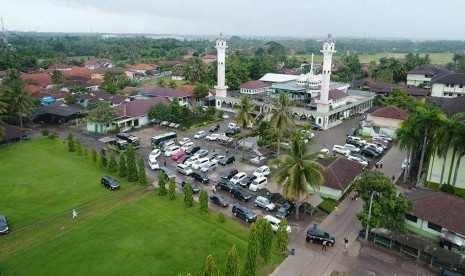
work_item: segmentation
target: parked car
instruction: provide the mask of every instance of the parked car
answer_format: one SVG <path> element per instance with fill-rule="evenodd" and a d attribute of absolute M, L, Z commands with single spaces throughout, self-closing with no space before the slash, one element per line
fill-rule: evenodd
<path fill-rule="evenodd" d="M 110 190 L 114 190 L 120 188 L 120 185 L 116 180 L 109 176 L 105 176 L 101 178 L 101 184 L 106 187 L 110 189 Z"/>
<path fill-rule="evenodd" d="M 333 151 L 334 153 L 338 153 L 346 156 L 349 156 L 351 152 L 349 149 L 347 149 L 343 146 L 338 145 L 334 145 L 333 147 Z"/>
<path fill-rule="evenodd" d="M 7 219 L 5 215 L 0 214 L 0 234 L 5 234 L 9 233 L 10 228 L 9 227 Z"/>
<path fill-rule="evenodd" d="M 389 142 L 387 142 L 379 138 L 376 138 L 372 140 L 372 143 L 379 144 L 385 149 L 387 149 L 389 146 Z"/>
<path fill-rule="evenodd" d="M 206 135 L 206 140 L 209 141 L 216 141 L 221 134 L 216 133 L 212 133 L 214 134 L 211 134 L 207 136 Z"/>
<path fill-rule="evenodd" d="M 236 174 L 229 180 L 235 184 L 237 184 L 247 176 L 248 175 L 244 172 L 240 172 Z"/>
<path fill-rule="evenodd" d="M 378 149 L 380 148 L 376 147 L 378 146 L 368 145 L 363 148 L 368 149 L 369 149 L 375 152 L 379 155 L 383 154 L 382 153 L 382 151 Z"/>
<path fill-rule="evenodd" d="M 235 186 L 234 189 L 231 190 L 231 193 L 232 197 L 236 198 L 244 202 L 247 202 L 251 199 L 251 195 L 245 191 L 245 190 L 238 186 Z"/>
<path fill-rule="evenodd" d="M 378 153 L 374 151 L 369 148 L 363 148 L 360 153 L 363 156 L 372 158 L 376 158 L 380 155 Z"/>
<path fill-rule="evenodd" d="M 162 166 L 159 168 L 162 172 L 164 176 L 165 180 L 168 180 L 172 178 L 175 178 L 175 174 L 168 168 L 164 166 Z"/>
<path fill-rule="evenodd" d="M 254 204 L 256 207 L 260 207 L 266 210 L 267 211 L 271 211 L 275 209 L 276 207 L 277 206 L 273 203 L 267 198 L 262 196 L 259 196 L 255 199 Z"/>
<path fill-rule="evenodd" d="M 232 211 L 233 215 L 242 219 L 246 221 L 247 222 L 255 222 L 257 217 L 257 215 L 250 209 L 244 206 L 237 204 L 232 207 Z"/>
<path fill-rule="evenodd" d="M 290 201 L 286 200 L 286 202 L 285 200 L 280 208 L 279 208 L 277 213 L 276 216 L 279 219 L 281 219 L 285 217 L 289 217 L 289 216 L 295 209 L 295 204 Z"/>
<path fill-rule="evenodd" d="M 280 224 L 281 220 L 273 216 L 269 215 L 265 215 L 264 218 L 267 221 L 271 224 L 271 229 L 272 227 L 273 232 L 277 232 Z M 291 233 L 291 228 L 288 224 L 286 228 L 286 229 L 288 233 Z"/>
<path fill-rule="evenodd" d="M 225 136 L 230 137 L 236 134 L 237 133 L 239 133 L 234 129 L 229 129 L 225 132 Z"/>
<path fill-rule="evenodd" d="M 393 140 L 394 139 L 390 136 L 385 134 L 376 134 L 378 135 L 374 135 L 373 138 L 380 138 L 389 142 L 392 142 Z"/>
<path fill-rule="evenodd" d="M 193 146 L 191 147 L 190 147 L 184 151 L 188 154 L 191 155 L 193 155 L 194 154 L 201 149 L 200 146 Z"/>
<path fill-rule="evenodd" d="M 232 123 L 232 122 L 228 124 L 228 128 L 230 129 L 234 129 L 238 128 L 237 124 L 236 123 Z"/>
<path fill-rule="evenodd" d="M 178 165 L 179 164 L 183 164 L 191 157 L 188 155 L 186 155 L 177 160 Z"/>
<path fill-rule="evenodd" d="M 326 232 L 319 229 L 312 229 L 314 228 L 307 230 L 306 239 L 307 242 L 314 243 L 323 243 L 323 241 L 326 241 L 327 242 L 327 246 L 333 246 L 335 242 L 335 238 L 331 235 Z"/>
<path fill-rule="evenodd" d="M 353 136 L 357 135 L 357 128 L 350 128 L 347 132 L 347 136 Z"/>
<path fill-rule="evenodd" d="M 258 190 L 263 189 L 266 187 L 267 183 L 267 178 L 265 177 L 259 177 L 254 180 L 253 181 L 249 186 L 249 190 L 254 191 L 254 192 Z"/>
<path fill-rule="evenodd" d="M 206 136 L 206 132 L 204 131 L 201 131 L 197 132 L 194 136 L 195 139 L 200 139 Z"/>
<path fill-rule="evenodd" d="M 229 119 L 229 115 L 226 113 L 225 112 L 222 116 L 223 119 Z"/>
<path fill-rule="evenodd" d="M 257 178 L 255 175 L 252 175 L 248 176 L 241 180 L 239 184 L 241 187 L 248 188 L 252 182 L 253 181 Z"/>
<path fill-rule="evenodd" d="M 208 150 L 202 149 L 200 150 L 199 150 L 193 155 L 196 155 L 202 158 L 202 157 L 206 157 L 208 154 Z"/>
<path fill-rule="evenodd" d="M 220 126 L 218 123 L 216 126 L 215 124 L 215 126 L 210 128 L 209 131 L 210 132 L 215 132 L 219 130 Z"/>
<path fill-rule="evenodd" d="M 209 173 L 208 172 L 216 170 L 217 166 L 217 164 L 213 162 L 209 161 L 208 163 L 202 166 L 200 170 L 205 173 Z"/>
<path fill-rule="evenodd" d="M 191 175 L 191 177 L 200 182 L 205 184 L 209 183 L 209 179 L 208 175 L 200 171 L 194 171 Z"/>
<path fill-rule="evenodd" d="M 209 163 L 209 159 L 207 158 L 200 158 L 197 160 L 191 165 L 192 169 L 197 170 L 201 168 L 203 166 Z"/>
<path fill-rule="evenodd" d="M 178 172 L 187 176 L 192 174 L 193 172 L 193 170 L 188 166 L 184 164 L 178 164 L 176 167 L 176 169 Z"/>
<path fill-rule="evenodd" d="M 383 148 L 384 150 L 388 149 L 389 145 L 388 147 L 388 144 L 375 141 L 372 141 L 372 144 L 374 144 L 379 147 Z"/>
<path fill-rule="evenodd" d="M 161 150 L 157 148 L 157 149 L 152 150 L 150 154 L 149 153 L 149 158 L 158 158 L 156 157 L 160 156 L 161 152 Z"/>
<path fill-rule="evenodd" d="M 190 187 L 192 189 L 192 193 L 196 194 L 200 192 L 200 189 L 198 185 L 192 182 L 186 181 L 182 181 L 182 183 L 181 183 L 183 190 L 186 185 Z"/>
<path fill-rule="evenodd" d="M 381 145 L 380 147 L 379 144 L 371 143 L 366 143 L 365 147 L 369 147 L 368 146 L 375 148 L 380 154 L 384 151 L 384 149 Z"/>
<path fill-rule="evenodd" d="M 360 155 L 352 154 L 348 156 L 348 159 L 359 163 L 365 166 L 365 167 L 368 166 L 368 160 L 364 157 Z"/>
<path fill-rule="evenodd" d="M 185 153 L 185 151 L 181 149 L 177 154 L 173 155 L 171 159 L 174 161 L 178 161 L 181 158 L 187 155 L 187 153 Z"/>
<path fill-rule="evenodd" d="M 367 141 L 359 137 L 355 136 L 348 136 L 346 140 L 346 141 L 350 140 L 354 140 L 358 141 L 364 145 L 368 142 Z"/>
<path fill-rule="evenodd" d="M 185 137 L 181 139 L 178 141 L 179 142 L 177 143 L 181 146 L 185 144 L 186 143 L 191 142 L 191 139 L 187 137 Z"/>
<path fill-rule="evenodd" d="M 234 169 L 230 169 L 222 173 L 221 176 L 222 179 L 226 179 L 228 180 L 232 178 L 232 177 L 238 173 L 238 170 L 233 168 Z"/>
<path fill-rule="evenodd" d="M 360 152 L 360 148 L 357 147 L 357 146 L 350 144 L 346 144 L 345 143 L 344 148 L 350 150 L 352 154 L 353 153 L 357 153 Z"/>
<path fill-rule="evenodd" d="M 159 165 L 156 159 L 157 158 L 153 158 L 149 157 L 148 162 L 148 164 L 151 170 L 154 170 L 159 169 Z"/>
<path fill-rule="evenodd" d="M 185 151 L 190 148 L 194 146 L 194 143 L 192 142 L 187 142 L 181 146 L 181 149 Z"/>
<path fill-rule="evenodd" d="M 350 144 L 355 146 L 359 148 L 363 147 L 363 143 L 359 142 L 361 141 L 349 139 L 347 141 L 346 139 L 346 144 Z"/>
<path fill-rule="evenodd" d="M 164 154 L 167 158 L 168 157 L 172 156 L 176 154 L 181 150 L 180 146 L 175 145 L 175 146 L 170 147 L 166 149 Z"/>
<path fill-rule="evenodd" d="M 196 155 L 193 155 L 189 157 L 184 163 L 184 164 L 188 166 L 192 166 L 199 158 L 200 160 L 200 157 Z"/>
<path fill-rule="evenodd" d="M 175 142 L 175 140 L 171 140 L 164 142 L 161 146 L 161 151 L 165 152 L 167 149 L 171 147 L 176 145 Z"/>
<path fill-rule="evenodd" d="M 221 179 L 218 183 L 218 188 L 225 191 L 226 191 L 230 192 L 237 186 L 229 180 L 223 179 Z"/>
<path fill-rule="evenodd" d="M 220 195 L 214 195 L 210 196 L 210 201 L 215 204 L 222 207 L 226 207 L 229 206 L 230 202 L 222 196 Z"/>
<path fill-rule="evenodd" d="M 314 130 L 322 131 L 323 129 L 321 126 L 315 123 L 312 123 L 311 125 L 311 129 Z"/>
<path fill-rule="evenodd" d="M 212 159 L 211 158 L 210 162 L 218 164 L 219 162 L 220 161 L 226 157 L 222 155 L 218 155 L 216 156 Z"/>
<path fill-rule="evenodd" d="M 264 177 L 269 175 L 270 173 L 271 172 L 269 167 L 265 165 L 263 166 L 262 166 L 258 168 L 254 171 L 253 175 L 257 177 Z"/>
<path fill-rule="evenodd" d="M 225 166 L 229 164 L 231 164 L 235 162 L 235 157 L 233 156 L 228 156 L 224 158 L 219 161 L 219 164 L 223 166 Z"/>

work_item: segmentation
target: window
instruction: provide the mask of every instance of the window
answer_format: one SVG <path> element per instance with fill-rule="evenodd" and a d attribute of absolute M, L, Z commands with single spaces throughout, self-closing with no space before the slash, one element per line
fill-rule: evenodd
<path fill-rule="evenodd" d="M 417 223 L 418 218 L 415 216 L 408 214 L 406 214 L 405 217 L 406 219 L 415 223 Z"/>
<path fill-rule="evenodd" d="M 463 88 L 463 84 L 462 84 L 458 86 L 460 87 L 458 88 Z"/>
<path fill-rule="evenodd" d="M 440 232 L 441 232 L 442 228 L 442 227 L 436 224 L 429 222 L 428 223 L 428 228 L 429 228 L 435 231 Z"/>

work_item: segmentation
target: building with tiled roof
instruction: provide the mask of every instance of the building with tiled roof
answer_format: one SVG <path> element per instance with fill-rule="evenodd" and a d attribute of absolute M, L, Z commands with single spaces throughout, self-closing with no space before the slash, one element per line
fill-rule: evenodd
<path fill-rule="evenodd" d="M 139 73 L 144 73 L 144 75 L 146 71 L 152 71 L 156 69 L 156 67 L 155 65 L 145 64 L 139 64 L 135 65 L 126 65 L 126 68 L 129 70 L 135 71 Z"/>
<path fill-rule="evenodd" d="M 217 56 L 215 55 L 205 55 L 201 57 L 201 60 L 206 64 L 207 64 L 211 63 L 217 60 Z"/>
<path fill-rule="evenodd" d="M 465 200 L 456 196 L 442 192 L 422 189 L 416 189 L 405 195 L 412 203 L 412 212 L 406 216 L 406 223 L 408 229 L 418 233 L 429 237 L 440 238 L 455 247 L 455 249 L 463 250 L 461 255 L 465 255 L 465 250 L 463 246 L 465 245 L 465 220 L 463 216 L 465 212 Z"/>
<path fill-rule="evenodd" d="M 404 120 L 408 117 L 408 113 L 401 108 L 400 108 L 393 106 L 390 106 L 386 107 L 380 108 L 370 114 L 370 116 L 383 118 L 394 119 L 403 121 Z"/>
<path fill-rule="evenodd" d="M 85 67 L 75 66 L 74 66 L 70 69 L 72 70 L 62 71 L 63 76 L 69 78 L 81 78 L 86 80 L 91 79 L 92 72 L 93 71 Z"/>
<path fill-rule="evenodd" d="M 270 90 L 271 85 L 265 82 L 258 80 L 254 80 L 242 84 L 241 86 L 240 84 L 240 93 L 245 94 L 262 94 L 270 92 L 269 88 Z"/>
<path fill-rule="evenodd" d="M 26 83 L 30 84 L 35 85 L 42 88 L 46 88 L 52 85 L 53 81 L 50 73 L 45 72 L 43 73 L 30 73 L 32 74 L 21 73 L 20 76 Z"/>
<path fill-rule="evenodd" d="M 352 183 L 358 176 L 364 168 L 362 164 L 347 159 L 342 157 L 331 157 L 323 159 L 318 159 L 319 163 L 324 166 L 322 173 L 324 177 L 324 184 L 320 188 L 318 193 L 321 197 L 334 199 L 335 201 L 339 200 L 350 187 Z"/>
<path fill-rule="evenodd" d="M 431 96 L 436 97 L 459 97 L 465 95 L 465 74 L 453 73 L 449 73 L 449 74 L 438 76 L 432 79 L 432 89 Z"/>
<path fill-rule="evenodd" d="M 181 81 L 185 79 L 184 76 L 183 76 L 181 71 L 173 71 L 171 75 L 172 80 Z"/>
<path fill-rule="evenodd" d="M 2 144 L 10 142 L 18 141 L 26 134 L 26 130 L 17 126 L 10 125 L 0 121 L 0 128 L 3 128 L 5 136 L 0 136 L 0 144 Z"/>
<path fill-rule="evenodd" d="M 426 66 L 421 66 L 407 72 L 407 85 L 411 85 L 416 86 L 423 84 L 429 85 L 434 78 L 438 76 L 444 75 L 450 73 L 450 70 L 438 66 L 432 65 L 424 65 Z"/>
<path fill-rule="evenodd" d="M 374 136 L 374 135 L 382 133 L 395 137 L 395 131 L 401 127 L 401 123 L 408 117 L 408 113 L 404 110 L 400 108 L 392 106 L 379 108 L 375 110 L 371 113 L 367 114 L 366 118 L 363 122 L 362 127 L 362 133 L 366 135 Z"/>
<path fill-rule="evenodd" d="M 178 99 L 181 106 L 187 105 L 189 104 L 192 97 L 192 94 L 188 92 L 182 91 L 177 89 L 162 87 L 157 87 L 153 89 L 147 89 L 141 90 L 140 94 L 144 96 L 151 97 L 165 97 L 171 100 L 174 98 Z"/>

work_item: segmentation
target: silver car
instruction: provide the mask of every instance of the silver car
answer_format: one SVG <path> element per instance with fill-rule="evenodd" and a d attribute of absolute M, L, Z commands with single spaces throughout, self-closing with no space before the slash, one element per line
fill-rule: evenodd
<path fill-rule="evenodd" d="M 263 208 L 267 211 L 271 211 L 275 209 L 276 207 L 277 206 L 273 203 L 267 198 L 262 196 L 259 196 L 255 199 L 254 204 L 256 207 L 260 207 Z"/>

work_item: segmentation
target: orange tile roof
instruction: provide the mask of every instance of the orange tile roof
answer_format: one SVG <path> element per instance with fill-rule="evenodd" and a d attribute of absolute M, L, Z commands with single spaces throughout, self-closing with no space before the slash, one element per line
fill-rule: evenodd
<path fill-rule="evenodd" d="M 42 89 L 35 85 L 28 85 L 24 88 L 25 90 L 26 91 L 32 94 L 37 92 L 41 90 Z"/>
<path fill-rule="evenodd" d="M 189 96 L 192 96 L 193 92 L 195 87 L 192 85 L 181 85 L 176 88 L 176 89 L 182 91 L 189 93 Z"/>
<path fill-rule="evenodd" d="M 24 73 L 20 74 L 20 77 L 27 83 L 36 85 L 44 88 L 49 85 L 53 83 L 52 82 L 51 74 L 44 72 L 46 73 L 31 73 L 33 74 Z"/>
<path fill-rule="evenodd" d="M 62 74 L 66 77 L 83 77 L 81 78 L 91 79 L 91 77 L 93 73 L 93 71 L 85 67 L 74 66 L 74 67 L 70 68 L 72 69 L 68 71 L 63 71 Z"/>
<path fill-rule="evenodd" d="M 138 64 L 136 65 L 127 65 L 126 68 L 132 70 L 136 70 L 151 71 L 155 69 L 157 67 L 152 65 L 146 64 Z"/>

